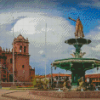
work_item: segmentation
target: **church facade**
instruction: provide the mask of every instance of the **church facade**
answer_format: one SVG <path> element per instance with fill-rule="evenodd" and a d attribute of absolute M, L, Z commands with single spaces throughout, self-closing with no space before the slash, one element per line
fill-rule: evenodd
<path fill-rule="evenodd" d="M 13 65 L 14 67 L 14 81 L 17 82 L 31 82 L 32 78 L 35 77 L 35 67 L 33 70 L 32 68 L 29 64 L 29 57 L 30 59 L 29 50 L 29 43 L 28 39 L 25 39 L 21 34 L 16 38 L 14 39 L 13 44 L 12 42 L 13 47 L 11 51 L 7 49 L 5 50 L 0 47 L 0 58 L 1 74 L 1 81 L 4 82 L 13 82 Z M 14 58 L 14 62 L 13 60 Z"/>

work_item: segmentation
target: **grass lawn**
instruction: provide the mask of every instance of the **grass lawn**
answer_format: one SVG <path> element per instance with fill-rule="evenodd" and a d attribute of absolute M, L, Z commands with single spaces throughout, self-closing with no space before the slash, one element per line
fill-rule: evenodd
<path fill-rule="evenodd" d="M 2 87 L 2 89 L 6 90 L 10 90 L 10 87 Z"/>

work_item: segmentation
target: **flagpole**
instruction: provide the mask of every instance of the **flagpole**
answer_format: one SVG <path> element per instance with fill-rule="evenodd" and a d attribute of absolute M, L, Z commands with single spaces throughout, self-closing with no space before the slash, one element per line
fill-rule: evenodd
<path fill-rule="evenodd" d="M 45 79 L 46 77 L 46 39 L 47 27 L 47 22 L 46 24 L 45 35 Z"/>

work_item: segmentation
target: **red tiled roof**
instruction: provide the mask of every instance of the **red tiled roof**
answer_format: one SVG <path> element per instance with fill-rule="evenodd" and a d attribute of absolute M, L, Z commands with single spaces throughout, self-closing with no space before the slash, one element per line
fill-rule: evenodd
<path fill-rule="evenodd" d="M 53 77 L 59 76 L 63 77 L 66 76 L 71 77 L 71 75 L 67 74 L 52 74 Z M 39 75 L 41 76 L 36 76 L 36 78 L 44 78 L 45 76 Z M 51 74 L 50 74 L 46 75 L 46 77 L 49 77 L 47 78 L 51 77 Z"/>
<path fill-rule="evenodd" d="M 68 74 L 52 74 L 53 77 L 60 76 L 64 77 L 65 76 L 70 76 L 68 77 L 72 76 Z M 47 74 L 49 75 L 46 75 L 46 77 L 51 77 L 51 74 Z"/>
<path fill-rule="evenodd" d="M 85 75 L 85 78 L 89 77 L 90 78 L 100 78 L 100 74 L 88 74 L 90 75 Z"/>
<path fill-rule="evenodd" d="M 34 77 L 36 78 L 44 78 L 46 76 L 39 75 L 37 76 Z"/>
<path fill-rule="evenodd" d="M 100 74 L 88 74 L 90 75 L 85 75 L 85 78 L 88 78 L 86 77 L 91 78 L 100 78 Z M 65 74 L 59 73 L 61 74 L 52 74 L 53 77 L 59 76 L 64 77 L 64 76 L 71 77 L 71 74 Z M 37 76 L 34 77 L 38 78 L 44 78 L 45 76 L 41 75 Z M 51 77 L 51 74 L 50 74 L 46 75 L 47 78 L 48 76 L 48 78 Z"/>

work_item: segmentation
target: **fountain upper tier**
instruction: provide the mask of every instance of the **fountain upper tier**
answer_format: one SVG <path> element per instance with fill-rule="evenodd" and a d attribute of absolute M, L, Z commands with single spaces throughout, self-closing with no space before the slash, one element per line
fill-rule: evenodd
<path fill-rule="evenodd" d="M 90 44 L 91 42 L 91 40 L 82 38 L 72 38 L 65 41 L 65 43 L 68 43 L 70 45 L 81 44 L 79 45 Z"/>

